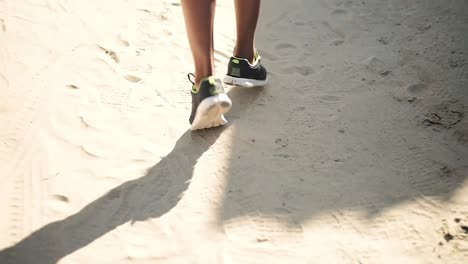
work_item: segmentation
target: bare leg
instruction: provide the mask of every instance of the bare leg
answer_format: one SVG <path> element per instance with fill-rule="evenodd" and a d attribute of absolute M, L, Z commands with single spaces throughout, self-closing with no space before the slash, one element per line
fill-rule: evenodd
<path fill-rule="evenodd" d="M 181 0 L 186 27 L 187 34 L 193 57 L 195 68 L 195 82 L 198 86 L 202 79 L 213 75 L 214 69 L 214 60 L 213 27 L 215 10 L 216 0 Z"/>
<path fill-rule="evenodd" d="M 237 29 L 237 37 L 236 46 L 234 52 L 234 56 L 243 58 L 247 59 L 252 62 L 254 60 L 255 46 L 255 32 L 258 19 L 259 15 L 261 0 L 235 0 L 236 19 Z"/>

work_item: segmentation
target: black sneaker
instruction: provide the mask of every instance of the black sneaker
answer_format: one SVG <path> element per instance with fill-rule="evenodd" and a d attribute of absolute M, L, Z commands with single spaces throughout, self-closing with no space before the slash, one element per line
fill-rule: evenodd
<path fill-rule="evenodd" d="M 268 83 L 267 71 L 266 68 L 261 65 L 261 56 L 256 53 L 254 62 L 251 64 L 248 59 L 235 57 L 231 57 L 228 66 L 228 71 L 223 81 L 224 83 L 236 85 L 248 88 L 264 86 Z"/>
<path fill-rule="evenodd" d="M 189 121 L 191 125 L 191 130 L 196 130 L 220 126 L 226 124 L 227 120 L 223 115 L 231 108 L 232 104 L 231 100 L 224 91 L 223 85 L 220 79 L 215 78 L 212 76 L 205 78 L 200 82 L 200 86 L 197 92 L 195 83 L 189 78 L 195 76 L 189 73 L 188 78 L 193 84 L 191 93 L 192 95 L 192 112 Z"/>

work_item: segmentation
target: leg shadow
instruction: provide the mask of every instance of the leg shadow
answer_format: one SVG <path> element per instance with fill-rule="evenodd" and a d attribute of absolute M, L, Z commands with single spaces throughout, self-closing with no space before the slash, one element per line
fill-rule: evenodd
<path fill-rule="evenodd" d="M 125 183 L 113 189 L 85 207 L 81 211 L 62 220 L 51 223 L 34 232 L 13 246 L 0 251 L 0 263 L 34 263 L 38 264 L 45 263 L 56 263 L 62 258 L 85 246 L 119 226 L 129 221 L 143 221 L 149 218 L 158 218 L 176 206 L 188 186 L 187 182 L 192 177 L 193 169 L 198 159 L 216 140 L 222 132 L 222 128 L 193 132 L 186 132 L 177 142 L 173 150 L 157 164 L 149 170 L 145 176 Z"/>

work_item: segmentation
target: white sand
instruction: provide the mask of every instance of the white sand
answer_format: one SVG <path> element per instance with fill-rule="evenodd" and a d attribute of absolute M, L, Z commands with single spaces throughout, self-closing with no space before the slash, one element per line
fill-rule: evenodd
<path fill-rule="evenodd" d="M 0 263 L 358 263 L 467 263 L 468 255 L 468 85 L 468 2 L 463 0 L 388 1 L 264 0 L 257 44 L 271 75 L 271 85 L 255 90 L 229 89 L 234 106 L 227 116 L 231 124 L 225 128 L 193 133 L 187 132 L 190 107 L 189 83 L 184 76 L 193 69 L 178 1 L 132 0 L 73 1 L 69 0 L 2 0 L 0 8 Z M 216 63 L 221 77 L 234 45 L 234 18 L 232 1 L 219 1 L 216 28 Z"/>

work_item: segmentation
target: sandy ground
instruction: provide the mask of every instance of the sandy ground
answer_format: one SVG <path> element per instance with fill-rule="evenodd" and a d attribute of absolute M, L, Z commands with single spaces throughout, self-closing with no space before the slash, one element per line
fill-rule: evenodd
<path fill-rule="evenodd" d="M 467 263 L 468 257 L 468 47 L 468 2 L 463 0 L 395 0 L 299 1 L 265 0 L 259 27 L 258 47 L 270 72 L 271 84 L 263 89 L 248 90 L 230 87 L 229 94 L 235 104 L 227 116 L 230 124 L 223 128 L 189 133 L 190 85 L 185 75 L 193 70 L 179 1 L 131 0 L 74 1 L 70 0 L 2 0 L 0 9 L 0 263 L 372 263 Z M 219 1 L 216 20 L 216 62 L 219 75 L 223 75 L 234 44 L 234 18 L 232 1 Z"/>

